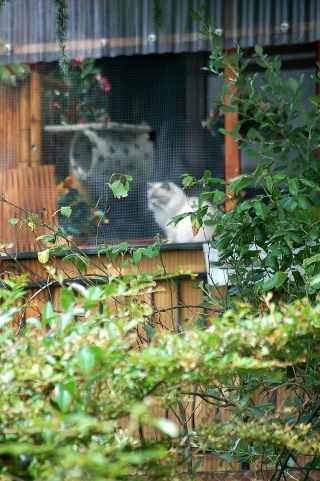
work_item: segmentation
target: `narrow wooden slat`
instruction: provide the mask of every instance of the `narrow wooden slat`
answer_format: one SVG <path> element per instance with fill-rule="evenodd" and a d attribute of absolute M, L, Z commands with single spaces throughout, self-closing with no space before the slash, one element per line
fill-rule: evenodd
<path fill-rule="evenodd" d="M 225 137 L 225 179 L 228 183 L 234 178 L 241 174 L 241 161 L 240 156 L 239 143 L 232 138 L 228 134 Z M 225 115 L 225 128 L 228 132 L 234 130 L 236 122 L 238 121 L 238 116 L 237 112 L 227 112 Z M 237 89 L 231 88 L 230 94 L 226 96 L 225 101 L 226 105 L 228 105 L 230 101 L 230 95 L 235 94 Z M 233 79 L 234 75 L 230 69 L 225 69 L 225 74 L 227 75 L 226 82 L 228 82 L 228 79 Z M 230 210 L 232 206 L 232 202 L 226 201 L 226 211 Z M 234 51 L 230 51 L 230 55 L 235 52 Z"/>
<path fill-rule="evenodd" d="M 10 146 L 11 152 L 11 165 L 10 163 L 11 168 L 15 168 L 19 167 L 19 145 L 20 141 L 19 122 L 19 107 L 20 87 L 12 87 L 11 90 L 11 133 L 11 142 Z"/>
<path fill-rule="evenodd" d="M 31 166 L 35 166 L 40 165 L 42 158 L 42 129 L 43 125 L 42 104 L 42 91 L 41 86 L 40 75 L 36 72 L 32 72 L 30 82 L 30 96 L 31 100 L 30 105 L 30 135 L 31 151 L 30 155 L 31 159 Z"/>
<path fill-rule="evenodd" d="M 5 117 L 7 97 L 5 94 L 5 89 L 4 84 L 0 85 L 0 156 L 1 160 L 0 165 L 0 172 L 4 171 L 6 168 L 5 160 L 6 158 L 6 148 L 7 150 L 6 141 L 6 122 Z"/>
<path fill-rule="evenodd" d="M 7 170 L 14 167 L 14 161 L 12 155 L 12 148 L 13 140 L 17 140 L 14 137 L 14 133 L 12 130 L 12 126 L 13 117 L 12 112 L 13 104 L 12 99 L 13 101 L 12 93 L 10 96 L 10 90 L 7 86 L 5 94 L 6 98 L 5 111 L 5 119 L 6 141 L 6 150 L 5 165 L 5 169 Z"/>
<path fill-rule="evenodd" d="M 31 151 L 30 140 L 30 122 L 29 124 L 30 116 L 30 82 L 26 82 L 20 87 L 19 106 L 19 166 L 24 167 L 29 166 L 30 162 L 30 155 Z"/>

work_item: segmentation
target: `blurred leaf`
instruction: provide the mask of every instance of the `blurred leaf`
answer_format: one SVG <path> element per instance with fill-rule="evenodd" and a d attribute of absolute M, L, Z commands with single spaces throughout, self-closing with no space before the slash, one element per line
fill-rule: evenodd
<path fill-rule="evenodd" d="M 79 365 L 81 369 L 85 376 L 87 376 L 92 370 L 95 364 L 98 357 L 101 357 L 101 352 L 100 348 L 92 346 L 84 345 L 83 345 L 80 350 L 78 354 L 78 359 Z"/>
<path fill-rule="evenodd" d="M 278 271 L 269 279 L 265 282 L 263 284 L 261 288 L 261 292 L 266 292 L 275 289 L 277 289 L 282 286 L 288 277 L 288 273 L 284 272 Z"/>
<path fill-rule="evenodd" d="M 236 180 L 229 185 L 227 190 L 229 194 L 230 193 L 234 192 L 239 193 L 239 191 L 251 184 L 252 180 L 252 176 L 242 176 Z"/>
<path fill-rule="evenodd" d="M 72 212 L 72 210 L 70 206 L 65 206 L 61 207 L 60 211 L 62 216 L 68 217 L 69 218 L 71 216 Z"/>
<path fill-rule="evenodd" d="M 38 252 L 38 259 L 41 264 L 46 264 L 48 261 L 50 257 L 50 254 L 51 250 L 52 249 L 48 248 L 43 251 Z"/>
<path fill-rule="evenodd" d="M 69 409 L 74 398 L 76 389 L 76 384 L 74 380 L 68 380 L 70 381 L 65 381 L 56 385 L 54 389 L 54 394 L 53 399 L 57 404 L 59 408 L 62 413 L 66 413 Z"/>

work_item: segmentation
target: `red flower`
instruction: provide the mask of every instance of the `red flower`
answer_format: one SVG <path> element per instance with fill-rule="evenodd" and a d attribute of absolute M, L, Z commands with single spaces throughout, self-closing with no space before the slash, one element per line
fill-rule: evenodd
<path fill-rule="evenodd" d="M 101 79 L 101 77 L 99 73 L 94 74 L 92 77 L 94 80 L 100 81 Z"/>
<path fill-rule="evenodd" d="M 107 122 L 111 122 L 111 117 L 108 117 L 104 120 Z"/>
<path fill-rule="evenodd" d="M 103 92 L 107 92 L 111 90 L 111 86 L 107 78 L 103 78 L 101 85 L 100 83 L 100 88 Z"/>
<path fill-rule="evenodd" d="M 87 119 L 86 118 L 82 118 L 78 120 L 79 125 L 80 124 L 84 124 L 87 123 Z"/>
<path fill-rule="evenodd" d="M 84 59 L 81 57 L 77 57 L 73 60 L 77 63 L 82 63 Z"/>

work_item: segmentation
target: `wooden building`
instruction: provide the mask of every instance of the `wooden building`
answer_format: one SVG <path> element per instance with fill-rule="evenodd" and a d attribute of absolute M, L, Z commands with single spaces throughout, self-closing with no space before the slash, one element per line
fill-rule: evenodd
<path fill-rule="evenodd" d="M 67 48 L 71 59 L 93 58 L 103 78 L 110 80 L 109 105 L 111 121 L 106 123 L 106 130 L 124 128 L 137 131 L 145 125 L 153 138 L 154 157 L 152 170 L 143 180 L 171 180 L 178 183 L 182 173 L 187 172 L 200 177 L 205 169 L 228 181 L 251 167 L 240 155 L 238 145 L 229 137 L 212 136 L 201 125 L 211 108 L 210 100 L 219 98 L 221 82 L 201 70 L 208 60 L 210 45 L 198 35 L 199 26 L 189 12 L 199 10 L 202 0 L 163 0 L 163 23 L 161 27 L 154 23 L 151 0 L 70 0 L 69 38 Z M 38 316 L 48 298 L 59 304 L 59 286 L 47 288 L 48 274 L 37 259 L 37 252 L 44 247 L 35 239 L 59 226 L 57 185 L 70 173 L 70 150 L 75 133 L 86 130 L 86 124 L 79 124 L 73 129 L 72 110 L 67 125 L 63 127 L 55 115 L 61 106 L 48 92 L 59 92 L 61 98 L 68 92 L 67 83 L 54 83 L 52 73 L 56 71 L 60 51 L 55 39 L 53 1 L 47 0 L 11 0 L 0 11 L 0 27 L 2 43 L 0 47 L 0 66 L 24 64 L 30 69 L 30 75 L 23 79 L 16 78 L 0 86 L 0 180 L 2 200 L 0 204 L 0 240 L 6 246 L 2 253 L 1 272 L 27 273 L 29 282 L 29 298 L 33 298 L 27 314 Z M 211 0 L 206 2 L 204 18 L 210 18 L 226 49 L 231 51 L 238 42 L 247 50 L 259 43 L 270 52 L 282 54 L 284 69 L 289 72 L 314 73 L 320 57 L 320 4 L 318 0 Z M 134 201 L 117 210 L 118 219 L 127 214 L 138 228 L 115 236 L 112 222 L 106 225 L 98 241 L 113 244 L 129 239 L 134 245 L 147 245 L 159 231 L 146 207 L 145 184 L 139 183 L 133 190 Z M 201 244 L 171 244 L 163 248 L 163 259 L 168 272 L 174 272 L 178 265 L 206 280 L 205 261 Z M 202 302 L 201 291 L 192 289 L 190 276 L 182 274 L 176 281 L 174 288 L 175 304 L 180 307 L 175 311 L 174 322 L 179 323 L 190 314 L 185 305 L 197 306 Z M 88 255 L 98 263 L 94 233 L 76 240 Z M 166 307 L 170 302 L 170 291 L 156 294 L 155 305 Z M 231 112 L 225 116 L 226 129 L 230 131 L 238 118 Z M 84 196 L 88 195 L 87 185 L 74 178 L 75 186 Z M 156 270 L 156 261 L 141 266 L 149 273 Z M 150 157 L 145 166 L 145 173 L 150 167 Z"/>
<path fill-rule="evenodd" d="M 154 137 L 154 170 L 139 177 L 145 180 L 169 180 L 180 182 L 180 176 L 184 171 L 200 177 L 206 168 L 216 177 L 230 179 L 253 168 L 251 159 L 241 158 L 238 146 L 230 137 L 213 136 L 200 125 L 210 110 L 210 100 L 218 98 L 221 87 L 220 80 L 200 69 L 207 63 L 210 46 L 198 33 L 199 25 L 189 13 L 199 10 L 201 1 L 193 0 L 166 0 L 162 2 L 163 14 L 162 26 L 157 26 L 153 19 L 152 1 L 146 0 L 71 0 L 69 4 L 70 10 L 68 51 L 71 58 L 90 58 L 96 60 L 96 66 L 111 85 L 108 102 L 111 124 L 149 125 Z M 61 134 L 61 122 L 74 123 L 72 108 L 64 122 L 58 115 L 62 103 L 55 101 L 72 94 L 64 81 L 57 81 L 51 74 L 57 72 L 58 46 L 55 40 L 54 5 L 50 0 L 35 1 L 30 9 L 28 0 L 13 0 L 3 7 L 0 17 L 3 44 L 0 48 L 0 62 L 4 66 L 23 64 L 30 68 L 30 76 L 21 80 L 17 77 L 10 85 L 2 83 L 0 101 L 0 170 L 2 177 L 2 193 L 8 201 L 30 212 L 34 209 L 39 212 L 46 208 L 50 215 L 56 211 L 58 193 L 53 187 L 69 174 L 70 145 L 73 137 L 72 128 Z M 284 70 L 290 73 L 314 73 L 319 52 L 320 21 L 319 4 L 316 0 L 273 1 L 239 0 L 207 2 L 204 17 L 210 19 L 215 30 L 221 37 L 226 49 L 231 49 L 238 43 L 248 50 L 258 43 L 268 50 L 282 55 Z M 115 211 L 116 219 L 128 214 L 124 222 L 128 226 L 137 209 L 145 221 L 134 230 L 114 233 L 116 222 L 111 222 L 100 240 L 115 244 L 124 236 L 137 244 L 152 239 L 159 231 L 146 207 L 145 189 L 140 181 L 130 203 Z M 7 225 L 8 204 L 0 228 L 1 241 L 15 245 L 18 228 L 20 240 L 19 253 L 36 251 L 36 245 L 23 225 Z M 48 168 L 52 192 L 45 186 L 43 194 L 35 180 L 49 164 L 55 169 Z M 225 117 L 226 128 L 231 129 L 237 119 L 233 113 Z M 29 179 L 25 188 L 20 187 L 19 175 Z M 86 194 L 85 186 L 76 182 L 76 187 Z M 34 202 L 28 206 L 27 198 L 34 195 Z M 60 95 L 50 98 L 49 90 Z M 21 168 L 34 169 L 22 174 Z M 145 169 L 150 169 L 150 162 L 145 162 Z M 18 187 L 16 191 L 12 187 L 16 180 Z M 92 246 L 92 238 L 85 242 Z M 30 238 L 24 242 L 23 235 Z"/>

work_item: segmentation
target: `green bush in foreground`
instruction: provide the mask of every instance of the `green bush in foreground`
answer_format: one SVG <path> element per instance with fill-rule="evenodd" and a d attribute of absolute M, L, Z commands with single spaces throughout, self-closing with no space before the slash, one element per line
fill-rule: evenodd
<path fill-rule="evenodd" d="M 320 454 L 318 425 L 315 414 L 320 407 L 318 347 L 320 340 L 320 307 L 301 302 L 276 310 L 271 304 L 269 313 L 259 318 L 251 316 L 249 307 L 239 306 L 238 314 L 228 310 L 220 319 L 212 319 L 206 329 L 191 328 L 182 335 L 162 331 L 155 326 L 153 340 L 137 349 L 137 328 L 146 324 L 150 317 L 150 307 L 142 303 L 138 309 L 135 300 L 127 296 L 125 309 L 122 302 L 115 305 L 108 296 L 111 291 L 116 298 L 129 293 L 128 286 L 119 280 L 104 285 L 87 287 L 74 283 L 62 289 L 61 312 L 56 311 L 50 302 L 45 305 L 41 321 L 31 318 L 22 332 L 23 337 L 16 337 L 8 323 L 23 310 L 23 305 L 16 305 L 24 290 L 24 278 L 0 291 L 4 304 L 0 316 L 1 330 L 0 341 L 1 371 L 0 378 L 1 430 L 0 453 L 3 463 L 2 472 L 24 479 L 79 480 L 85 477 L 91 480 L 146 479 L 186 479 L 186 474 L 179 478 L 179 473 L 188 471 L 188 479 L 195 477 L 203 452 L 211 452 L 229 463 L 245 461 L 258 469 L 264 466 L 279 467 L 285 458 L 296 459 L 301 455 L 313 455 L 316 467 Z M 205 420 L 200 417 L 195 430 L 184 423 L 191 392 L 206 404 L 208 414 Z M 282 386 L 290 388 L 290 397 L 284 409 L 277 407 L 273 394 Z M 254 404 L 253 392 L 265 393 L 265 402 Z M 155 414 L 156 406 L 168 411 L 170 420 Z M 227 422 L 216 410 L 228 412 L 232 417 Z M 151 428 L 152 435 L 144 435 L 146 426 Z M 147 290 L 142 286 L 140 295 Z"/>

